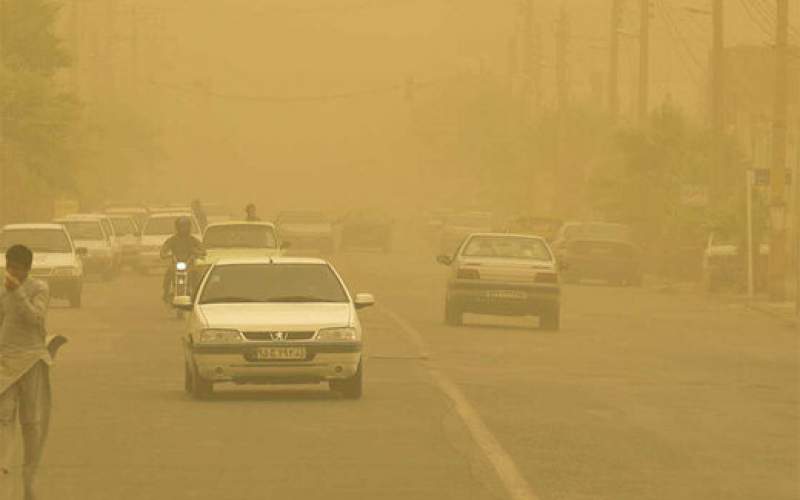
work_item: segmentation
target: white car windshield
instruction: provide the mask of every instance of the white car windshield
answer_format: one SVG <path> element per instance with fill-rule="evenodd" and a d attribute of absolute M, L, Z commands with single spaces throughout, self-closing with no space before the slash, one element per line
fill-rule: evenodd
<path fill-rule="evenodd" d="M 136 233 L 136 228 L 132 219 L 128 217 L 112 217 L 111 220 L 116 234 L 121 235 L 131 235 Z"/>
<path fill-rule="evenodd" d="M 530 238 L 495 237 L 485 236 L 476 236 L 471 238 L 462 251 L 462 256 L 471 257 L 508 258 L 537 260 L 544 261 L 552 261 L 552 256 L 549 250 L 542 240 Z"/>
<path fill-rule="evenodd" d="M 348 298 L 339 279 L 327 264 L 231 264 L 217 266 L 213 268 L 204 285 L 200 299 L 200 304 L 231 303 L 309 303 L 325 302 L 338 303 L 347 302 Z"/>
<path fill-rule="evenodd" d="M 72 253 L 72 248 L 66 233 L 62 230 L 54 229 L 13 229 L 0 232 L 0 251 L 5 251 L 11 246 L 17 244 L 21 244 L 30 248 L 33 252 L 54 253 Z"/>
<path fill-rule="evenodd" d="M 273 230 L 270 226 L 248 225 L 227 225 L 225 226 L 212 226 L 207 229 L 204 238 L 204 244 L 207 249 L 212 248 L 276 248 L 277 244 L 275 235 Z"/>
<path fill-rule="evenodd" d="M 73 240 L 96 241 L 105 241 L 106 237 L 99 222 L 93 221 L 63 221 L 62 223 L 66 228 Z"/>

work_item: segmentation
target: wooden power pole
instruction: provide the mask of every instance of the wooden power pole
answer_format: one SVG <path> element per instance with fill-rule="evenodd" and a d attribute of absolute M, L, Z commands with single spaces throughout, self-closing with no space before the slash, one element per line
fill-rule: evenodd
<path fill-rule="evenodd" d="M 638 110 L 638 122 L 640 127 L 644 127 L 647 122 L 649 107 L 649 82 L 650 50 L 650 0 L 640 0 L 640 31 L 639 36 L 640 46 L 639 75 Z"/>
<path fill-rule="evenodd" d="M 616 119 L 619 111 L 619 32 L 622 9 L 622 0 L 612 0 L 610 21 L 609 44 L 609 65 L 608 88 L 608 108 L 612 118 Z"/>
<path fill-rule="evenodd" d="M 769 290 L 770 299 L 774 301 L 786 300 L 787 243 L 786 232 L 786 223 L 787 215 L 785 195 L 786 189 L 788 79 L 788 28 L 789 0 L 777 0 L 777 8 L 775 59 L 776 69 L 775 78 L 773 124 L 772 161 L 770 175 L 770 219 Z"/>

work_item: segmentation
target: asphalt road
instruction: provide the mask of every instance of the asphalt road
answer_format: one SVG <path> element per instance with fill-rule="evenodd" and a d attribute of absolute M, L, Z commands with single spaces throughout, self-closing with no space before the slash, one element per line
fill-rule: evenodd
<path fill-rule="evenodd" d="M 38 480 L 42 500 L 139 499 L 503 499 L 795 499 L 800 495 L 798 405 L 798 332 L 746 308 L 691 293 L 586 285 L 565 287 L 562 332 L 538 331 L 535 321 L 468 317 L 466 327 L 445 327 L 442 320 L 444 269 L 436 266 L 429 251 L 422 249 L 388 255 L 366 252 L 339 254 L 333 259 L 353 290 L 375 292 L 380 305 L 361 314 L 368 335 L 365 395 L 361 401 L 343 401 L 321 386 L 237 388 L 221 386 L 211 401 L 192 401 L 182 392 L 181 324 L 157 301 L 160 279 L 127 273 L 112 283 L 92 282 L 86 286 L 83 309 L 74 310 L 54 301 L 49 330 L 70 336 L 53 372 L 55 408 L 46 457 Z M 2 480 L 6 491 L 14 489 L 18 468 Z"/>

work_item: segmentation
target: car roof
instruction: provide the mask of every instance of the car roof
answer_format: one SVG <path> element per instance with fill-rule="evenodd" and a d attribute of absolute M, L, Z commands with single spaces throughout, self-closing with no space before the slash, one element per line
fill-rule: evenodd
<path fill-rule="evenodd" d="M 193 214 L 189 211 L 173 211 L 171 212 L 162 212 L 152 213 L 149 218 L 151 219 L 158 218 L 181 217 L 189 217 Z"/>
<path fill-rule="evenodd" d="M 97 221 L 108 218 L 107 214 L 81 213 L 79 214 L 71 214 L 61 217 L 55 220 L 62 221 Z"/>
<path fill-rule="evenodd" d="M 514 233 L 490 233 L 472 233 L 467 237 L 480 237 L 503 238 L 516 238 L 535 239 L 544 241 L 545 239 L 541 236 L 537 235 Z"/>
<path fill-rule="evenodd" d="M 308 257 L 227 257 L 219 260 L 214 266 L 226 265 L 249 264 L 262 264 L 266 265 L 275 264 L 279 265 L 284 264 L 299 264 L 322 265 L 326 265 L 329 263 L 325 260 L 320 258 Z"/>
<path fill-rule="evenodd" d="M 9 224 L 4 226 L 0 229 L 5 230 L 28 230 L 32 229 L 37 230 L 60 230 L 65 231 L 64 225 L 56 223 L 18 223 L 16 224 Z"/>
<path fill-rule="evenodd" d="M 207 225 L 206 230 L 217 227 L 234 226 L 242 225 L 249 226 L 262 226 L 274 228 L 275 226 L 272 222 L 262 221 L 223 221 L 225 222 L 212 223 Z"/>

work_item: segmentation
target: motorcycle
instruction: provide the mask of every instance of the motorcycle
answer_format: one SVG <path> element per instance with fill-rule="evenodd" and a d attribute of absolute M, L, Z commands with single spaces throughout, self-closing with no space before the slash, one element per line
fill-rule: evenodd
<path fill-rule="evenodd" d="M 185 261 L 177 259 L 173 257 L 174 273 L 172 283 L 172 302 L 175 309 L 177 319 L 182 319 L 185 311 L 178 306 L 185 303 L 191 296 L 192 292 L 190 283 L 189 268 L 189 263 Z"/>

